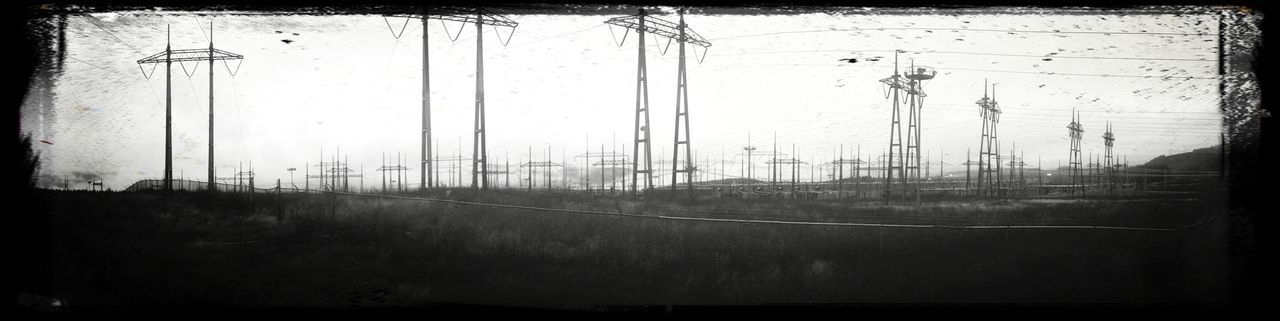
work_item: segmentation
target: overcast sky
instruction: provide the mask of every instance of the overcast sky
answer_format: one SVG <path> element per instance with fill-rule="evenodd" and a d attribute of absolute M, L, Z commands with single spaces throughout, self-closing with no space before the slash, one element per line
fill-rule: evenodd
<path fill-rule="evenodd" d="M 796 146 L 801 161 L 828 162 L 842 143 L 848 157 L 859 144 L 864 155 L 878 155 L 887 147 L 891 104 L 879 80 L 893 74 L 893 49 L 902 49 L 900 63 L 935 67 L 939 75 L 926 84 L 922 142 L 933 163 L 944 153 L 951 170 L 961 170 L 967 147 L 977 152 L 982 123 L 975 101 L 982 97 L 984 78 L 995 84 L 1003 113 L 999 129 L 1003 153 L 1015 144 L 1033 166 L 1040 157 L 1047 169 L 1067 160 L 1069 143 L 1066 126 L 1073 108 L 1082 111 L 1084 129 L 1083 153 L 1102 155 L 1104 122 L 1111 120 L 1116 139 L 1114 153 L 1137 165 L 1157 156 L 1219 143 L 1217 19 L 1212 13 L 1173 15 L 1070 14 L 906 15 L 878 14 L 873 10 L 853 14 L 685 15 L 689 27 L 713 43 L 701 64 L 690 45 L 687 57 L 692 145 L 700 159 L 733 158 L 749 139 L 762 150 L 771 150 L 775 131 L 780 151 Z M 23 129 L 46 143 L 36 144 L 44 159 L 42 174 L 60 180 L 89 173 L 101 176 L 110 188 L 121 189 L 140 179 L 163 177 L 165 80 L 163 68 L 139 67 L 137 60 L 164 50 L 166 25 L 171 26 L 173 49 L 207 48 L 210 21 L 214 22 L 214 47 L 245 56 L 236 74 L 238 62 L 215 63 L 216 163 L 220 176 L 229 176 L 238 163 L 253 161 L 260 187 L 289 180 L 288 167 L 299 168 L 294 180 L 301 186 L 302 166 L 338 149 L 375 181 L 382 154 L 404 153 L 417 183 L 422 79 L 422 24 L 411 20 L 399 40 L 392 36 L 406 20 L 372 15 L 281 15 L 147 11 L 81 14 L 68 18 L 66 69 L 54 80 L 52 112 L 34 113 L 34 97 L 24 107 Z M 555 162 L 604 147 L 632 145 L 637 53 L 634 32 L 617 46 L 625 30 L 605 25 L 606 15 L 508 15 L 520 24 L 506 47 L 501 44 L 511 29 L 486 27 L 484 38 L 485 95 L 490 163 L 525 163 L 530 146 L 540 162 L 550 145 Z M 475 91 L 476 30 L 472 24 L 452 43 L 444 30 L 458 32 L 458 23 L 431 20 L 428 26 L 434 132 L 443 156 L 470 155 Z M 207 163 L 208 65 L 187 63 L 173 67 L 174 174 L 204 180 Z M 649 38 L 647 51 L 654 160 L 670 159 L 675 108 L 677 45 L 660 55 L 666 40 Z"/>

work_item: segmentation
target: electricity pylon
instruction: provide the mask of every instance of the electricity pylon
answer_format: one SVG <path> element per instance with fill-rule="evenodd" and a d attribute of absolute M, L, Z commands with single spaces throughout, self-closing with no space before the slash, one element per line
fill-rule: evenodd
<path fill-rule="evenodd" d="M 997 138 L 996 131 L 999 117 L 1002 112 L 994 96 L 994 89 L 992 89 L 992 97 L 987 97 L 987 90 L 988 84 L 984 81 L 984 96 L 975 103 L 980 106 L 980 113 L 983 120 L 982 137 L 980 141 L 980 150 L 978 162 L 978 175 L 976 185 L 978 195 L 990 195 L 994 183 L 992 175 L 996 172 L 991 168 L 993 163 L 998 163 L 991 158 L 997 157 L 996 152 L 993 151 Z"/>
<path fill-rule="evenodd" d="M 686 158 L 691 156 L 688 137 L 689 127 L 687 115 L 687 88 L 684 44 L 688 43 L 707 48 L 712 44 L 688 28 L 683 22 L 683 8 L 680 12 L 680 23 L 673 23 L 659 18 L 649 17 L 644 9 L 639 9 L 639 14 L 608 19 L 605 24 L 625 28 L 624 38 L 617 44 L 621 46 L 632 29 L 636 30 L 638 35 L 638 54 L 635 121 L 634 132 L 633 161 L 635 168 L 632 172 L 632 192 L 637 193 L 640 173 L 645 175 L 643 189 L 648 190 L 653 188 L 653 175 L 649 110 L 647 66 L 645 56 L 645 32 L 668 38 L 668 47 L 673 40 L 680 43 L 680 56 L 677 93 L 676 135 L 675 139 L 677 155 L 681 144 L 686 145 Z M 673 175 L 674 179 L 681 172 L 686 173 L 689 189 L 692 194 L 692 159 L 687 159 L 684 170 L 677 169 Z M 682 142 L 679 137 L 680 121 L 683 116 L 686 137 Z M 678 163 L 678 156 L 673 156 L 674 163 Z M 676 186 L 673 179 L 673 190 Z M 642 152 L 644 160 L 640 160 Z"/>
<path fill-rule="evenodd" d="M 428 19 L 458 22 L 465 24 L 474 23 L 477 31 L 475 116 L 473 136 L 472 179 L 471 188 L 488 189 L 488 173 L 484 90 L 483 55 L 483 26 L 509 27 L 513 30 L 506 40 L 502 40 L 498 32 L 500 43 L 505 47 L 510 40 L 518 23 L 510 19 L 481 8 L 443 8 L 427 13 L 425 8 L 422 13 L 394 15 L 389 16 L 411 19 L 421 19 L 423 26 L 423 104 L 422 157 L 421 162 L 426 166 L 420 178 L 424 186 L 434 186 L 433 182 L 427 183 L 425 175 L 431 175 L 432 171 L 431 156 L 431 146 L 428 50 L 426 24 Z M 457 36 L 450 36 L 451 40 L 456 40 L 463 30 L 459 28 Z"/>
<path fill-rule="evenodd" d="M 894 74 L 890 77 L 879 80 L 891 91 L 892 106 L 890 140 L 888 152 L 888 162 L 886 172 L 885 189 L 886 197 L 893 194 L 893 180 L 894 170 L 897 169 L 900 179 L 905 181 L 905 175 L 902 171 L 904 164 L 900 163 L 906 159 L 901 156 L 902 152 L 902 134 L 900 117 L 900 91 L 908 86 L 901 74 L 898 68 L 898 53 L 903 52 L 900 50 L 895 50 L 894 65 Z M 894 162 L 895 148 L 897 148 L 898 162 Z"/>
<path fill-rule="evenodd" d="M 691 151 L 690 124 L 688 116 L 688 94 L 685 47 L 685 43 L 694 43 L 705 48 L 712 45 L 696 33 L 689 29 L 683 17 L 684 9 L 678 10 L 679 20 L 677 27 L 679 34 L 677 39 L 679 52 L 676 106 L 676 115 L 673 158 L 672 189 L 674 193 L 676 189 L 676 178 L 680 173 L 684 173 L 686 177 L 686 185 L 691 197 L 693 192 L 694 175 L 693 155 Z M 680 145 L 684 145 L 685 156 L 684 169 L 679 169 L 680 151 Z M 680 126 L 683 118 L 685 140 L 680 139 Z"/>
<path fill-rule="evenodd" d="M 232 60 L 243 59 L 244 56 L 213 48 L 213 23 L 210 21 L 209 42 L 209 48 L 172 50 L 167 34 L 165 51 L 137 60 L 138 65 L 150 63 L 154 64 L 165 63 L 166 71 L 165 161 L 164 180 L 163 187 L 165 191 L 172 191 L 172 138 L 171 131 L 172 127 L 171 62 L 196 61 L 198 66 L 200 61 L 208 61 L 209 65 L 209 134 L 208 191 L 216 191 L 216 186 L 214 150 L 214 69 L 212 65 L 215 60 Z M 236 72 L 231 72 L 229 66 L 226 67 L 233 77 L 240 67 L 238 66 Z M 148 80 L 151 76 L 144 74 Z"/>
<path fill-rule="evenodd" d="M 908 121 L 908 137 L 906 143 L 906 163 L 905 168 L 907 177 L 912 181 L 911 186 L 917 202 L 920 202 L 921 166 L 921 137 L 923 100 L 927 95 L 923 90 L 923 83 L 935 77 L 937 72 L 932 68 L 925 66 L 915 66 L 913 62 L 904 74 L 907 79 L 904 90 L 907 94 L 909 114 Z"/>
<path fill-rule="evenodd" d="M 1069 162 L 1071 181 L 1071 185 L 1070 189 L 1072 194 L 1076 194 L 1077 189 L 1083 189 L 1083 181 L 1081 165 L 1082 161 L 1080 153 L 1080 147 L 1083 130 L 1081 123 L 1079 123 L 1077 112 L 1073 111 L 1072 120 L 1067 127 L 1069 129 L 1069 133 L 1071 140 Z"/>
<path fill-rule="evenodd" d="M 1111 130 L 1110 122 L 1106 122 L 1106 131 L 1102 137 L 1105 139 L 1105 168 L 1106 172 L 1105 175 L 1108 187 L 1108 194 L 1114 194 L 1114 186 L 1113 182 L 1114 178 L 1114 171 L 1112 149 L 1115 138 Z"/>

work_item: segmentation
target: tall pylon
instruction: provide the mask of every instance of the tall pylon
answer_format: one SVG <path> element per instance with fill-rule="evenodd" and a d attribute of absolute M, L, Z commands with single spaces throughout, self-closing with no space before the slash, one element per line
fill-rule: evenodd
<path fill-rule="evenodd" d="M 643 190 L 651 190 L 653 186 L 653 175 L 649 110 L 647 66 L 645 56 L 645 33 L 668 38 L 668 47 L 671 41 L 680 41 L 680 57 L 678 81 L 677 108 L 676 145 L 677 153 L 681 141 L 678 134 L 680 117 L 687 116 L 687 93 L 684 57 L 684 44 L 688 43 L 707 48 L 712 44 L 688 28 L 683 22 L 682 11 L 680 24 L 649 16 L 644 9 L 638 9 L 638 14 L 612 18 L 605 21 L 606 25 L 623 27 L 626 31 L 621 41 L 617 41 L 618 47 L 622 46 L 631 30 L 636 30 L 638 35 L 638 55 L 633 157 L 635 168 L 632 172 L 632 193 L 638 192 L 639 174 L 645 174 Z M 692 158 L 686 161 L 686 170 L 682 171 L 687 174 L 690 189 L 692 189 Z M 686 149 L 686 158 L 690 157 L 688 142 L 688 121 L 685 117 Z M 678 166 L 678 162 L 673 162 L 673 167 Z"/>
<path fill-rule="evenodd" d="M 899 72 L 898 65 L 898 53 L 903 52 L 900 50 L 895 50 L 894 63 L 894 73 L 891 77 L 885 78 L 880 80 L 887 88 L 891 93 L 885 98 L 891 97 L 892 101 L 891 118 L 891 125 L 887 165 L 886 164 L 885 195 L 886 199 L 893 194 L 893 180 L 895 169 L 897 170 L 900 180 L 905 180 L 905 173 L 902 172 L 905 159 L 902 155 L 902 137 L 900 103 L 900 91 L 907 86 L 906 82 Z M 895 148 L 898 156 L 895 162 Z"/>
<path fill-rule="evenodd" d="M 1107 190 L 1109 194 L 1114 194 L 1114 173 L 1112 149 L 1115 138 L 1111 130 L 1111 126 L 1108 120 L 1106 124 L 1106 131 L 1103 136 L 1105 143 L 1104 161 L 1105 177 L 1108 188 Z"/>
<path fill-rule="evenodd" d="M 925 66 L 916 66 L 913 61 L 904 73 L 906 80 L 906 88 L 904 88 L 908 102 L 908 125 L 906 147 L 906 159 L 904 169 L 906 173 L 905 177 L 910 180 L 911 191 L 915 196 L 917 203 L 920 199 L 921 169 L 921 137 L 923 100 L 927 95 L 923 90 L 923 83 L 936 77 L 936 72 L 933 68 Z"/>
<path fill-rule="evenodd" d="M 444 21 L 453 21 L 465 24 L 474 23 L 477 31 L 475 110 L 473 138 L 472 177 L 471 188 L 488 189 L 487 137 L 485 113 L 483 58 L 483 26 L 508 27 L 513 30 L 505 40 L 501 39 L 501 34 L 496 32 L 503 47 L 508 44 L 518 23 L 510 19 L 481 8 L 441 8 L 428 13 L 426 9 L 419 13 L 395 15 L 389 16 L 421 20 L 423 25 L 423 90 L 422 94 L 423 122 L 421 141 L 422 154 L 420 162 L 425 166 L 420 179 L 421 186 L 428 187 L 434 186 L 433 178 L 426 175 L 434 176 L 431 143 L 428 49 L 426 27 L 427 20 L 434 19 Z M 450 34 L 450 39 L 455 41 L 462 31 L 459 27 L 457 36 Z M 400 34 L 396 34 L 393 29 L 393 36 L 399 38 Z M 449 34 L 446 26 L 445 32 Z"/>
<path fill-rule="evenodd" d="M 1082 126 L 1079 121 L 1077 112 L 1073 109 L 1072 114 L 1072 120 L 1067 126 L 1071 140 L 1069 163 L 1071 181 L 1069 189 L 1072 195 L 1082 191 L 1083 187 L 1083 179 L 1081 166 L 1083 161 L 1080 154 L 1080 150 L 1082 135 L 1084 131 Z"/>
<path fill-rule="evenodd" d="M 644 35 L 647 15 L 644 9 L 639 9 L 639 13 L 635 17 L 636 22 L 633 28 L 637 30 L 638 36 L 638 55 L 634 133 L 633 160 L 635 167 L 632 173 L 632 194 L 638 193 L 639 174 L 645 176 L 642 188 L 647 192 L 653 188 L 651 143 L 648 90 L 647 71 L 645 52 L 645 39 Z M 621 19 L 630 17 L 619 17 L 610 19 L 604 23 L 627 27 L 628 23 L 623 25 Z M 626 40 L 625 32 L 623 39 L 619 46 Z M 632 27 L 628 27 L 626 33 L 629 33 Z M 643 161 L 640 159 L 643 152 Z"/>
<path fill-rule="evenodd" d="M 984 79 L 984 96 L 976 102 L 980 109 L 980 114 L 983 120 L 982 137 L 979 148 L 978 167 L 978 173 L 976 183 L 977 195 L 992 195 L 995 183 L 995 175 L 997 170 L 993 169 L 994 158 L 998 156 L 994 149 L 997 138 L 996 131 L 999 117 L 1002 112 L 994 96 L 994 85 L 990 85 L 992 93 L 988 98 L 988 84 Z"/>
<path fill-rule="evenodd" d="M 681 172 L 685 174 L 687 188 L 690 196 L 693 195 L 694 172 L 693 155 L 691 151 L 690 124 L 688 116 L 689 111 L 685 43 L 693 43 L 704 47 L 710 47 L 710 43 L 693 32 L 686 24 L 683 16 L 685 9 L 681 8 L 679 12 L 678 31 L 678 38 L 676 38 L 679 48 L 675 127 L 673 161 L 672 191 L 676 191 L 676 179 Z M 680 145 L 684 145 L 685 159 L 684 168 L 680 169 Z M 681 140 L 681 125 L 683 119 L 685 139 Z M 695 41 L 690 39 L 691 35 L 699 39 Z"/>
<path fill-rule="evenodd" d="M 208 187 L 209 191 L 217 191 L 215 172 L 214 143 L 214 70 L 213 65 L 215 60 L 234 60 L 241 60 L 245 57 L 241 55 L 213 48 L 213 23 L 210 21 L 209 42 L 209 48 L 172 50 L 167 38 L 165 51 L 147 57 L 137 61 L 138 65 L 150 63 L 154 64 L 165 63 L 166 67 L 166 161 L 164 189 L 167 191 L 172 189 L 172 174 L 171 101 L 171 63 L 176 61 L 180 63 L 186 61 L 195 61 L 198 67 L 200 61 L 207 61 L 209 65 L 209 112 Z M 239 65 L 233 73 L 227 64 L 228 72 L 233 76 L 238 72 Z M 150 75 L 143 74 L 148 80 Z"/>

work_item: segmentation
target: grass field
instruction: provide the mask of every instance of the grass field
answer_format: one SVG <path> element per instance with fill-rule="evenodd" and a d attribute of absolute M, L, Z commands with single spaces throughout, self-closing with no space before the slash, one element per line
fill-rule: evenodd
<path fill-rule="evenodd" d="M 1213 303 L 1227 300 L 1227 250 L 1223 219 L 1180 231 L 1131 231 L 1079 229 L 981 230 L 782 225 L 681 221 L 529 211 L 335 195 L 258 195 L 252 203 L 240 195 L 179 194 L 166 198 L 159 194 L 43 191 L 41 197 L 53 226 L 54 294 L 76 306 L 285 306 L 289 307 L 372 306 L 416 306 L 445 303 L 584 309 L 615 305 L 749 305 L 795 303 Z M 660 215 L 843 222 L 970 224 L 1102 224 L 1174 228 L 1224 211 L 1224 201 L 1212 194 L 1128 200 L 937 201 L 918 205 L 752 200 L 644 201 L 510 190 L 482 194 L 454 190 L 448 197 L 457 200 Z"/>

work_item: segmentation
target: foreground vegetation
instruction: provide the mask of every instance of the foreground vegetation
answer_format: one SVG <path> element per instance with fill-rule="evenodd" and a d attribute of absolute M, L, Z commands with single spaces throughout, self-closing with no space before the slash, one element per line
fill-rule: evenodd
<path fill-rule="evenodd" d="M 78 306 L 415 306 L 452 303 L 585 309 L 616 305 L 751 305 L 785 303 L 1095 303 L 1220 302 L 1226 299 L 1226 243 L 1222 219 L 1182 231 L 947 229 L 782 225 L 681 221 L 529 211 L 337 195 L 259 195 L 252 201 L 237 195 L 106 193 L 45 191 L 41 198 L 53 223 L 54 293 L 73 309 Z M 1193 198 L 1067 201 L 929 202 L 916 206 L 855 203 L 746 200 L 655 202 L 518 191 L 478 193 L 450 191 L 448 198 L 484 202 L 660 215 L 830 221 L 972 224 L 1095 224 L 1174 227 L 1222 212 L 1224 204 L 1210 195 Z"/>

